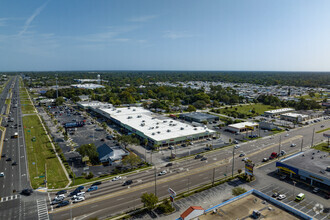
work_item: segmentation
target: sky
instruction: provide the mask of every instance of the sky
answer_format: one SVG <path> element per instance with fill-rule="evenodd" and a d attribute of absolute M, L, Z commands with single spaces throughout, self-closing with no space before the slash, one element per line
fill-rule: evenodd
<path fill-rule="evenodd" d="M 0 71 L 39 71 L 70 70 L 214 70 L 287 71 L 330 71 L 330 1 L 325 0 L 183 0 L 44 0 L 0 0 Z"/>

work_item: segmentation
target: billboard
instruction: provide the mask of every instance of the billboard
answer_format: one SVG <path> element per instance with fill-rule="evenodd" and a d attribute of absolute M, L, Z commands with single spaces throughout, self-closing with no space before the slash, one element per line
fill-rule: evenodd
<path fill-rule="evenodd" d="M 245 165 L 245 173 L 251 176 L 253 176 L 253 170 L 254 164 L 250 162 L 246 162 Z"/>

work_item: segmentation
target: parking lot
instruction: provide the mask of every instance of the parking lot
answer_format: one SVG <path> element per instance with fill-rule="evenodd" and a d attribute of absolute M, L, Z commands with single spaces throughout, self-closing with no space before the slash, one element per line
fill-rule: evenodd
<path fill-rule="evenodd" d="M 274 193 L 283 194 L 284 194 L 286 198 L 282 199 L 281 201 L 286 204 L 309 215 L 315 219 L 323 220 L 328 219 L 330 219 L 330 207 L 329 202 L 327 203 L 315 201 L 314 199 L 310 198 L 305 193 L 306 197 L 301 201 L 295 201 L 296 196 L 300 193 L 303 192 L 300 187 L 296 187 L 288 188 L 274 184 L 270 184 L 262 189 L 260 191 L 268 195 L 268 196 L 272 196 Z"/>

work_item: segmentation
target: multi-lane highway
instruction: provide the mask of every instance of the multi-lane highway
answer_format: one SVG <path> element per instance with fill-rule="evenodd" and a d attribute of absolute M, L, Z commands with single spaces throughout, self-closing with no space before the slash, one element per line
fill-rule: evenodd
<path fill-rule="evenodd" d="M 124 211 L 131 210 L 141 205 L 140 200 L 140 196 L 145 192 L 156 192 L 157 196 L 163 198 L 168 197 L 168 188 L 170 187 L 178 193 L 189 190 L 199 185 L 210 183 L 215 179 L 223 178 L 225 175 L 230 176 L 232 172 L 232 163 L 233 147 L 206 153 L 207 160 L 195 159 L 193 158 L 176 162 L 170 167 L 159 167 L 154 170 L 142 171 L 139 173 L 126 176 L 122 180 L 113 182 L 109 181 L 101 185 L 97 191 L 91 193 L 87 193 L 85 202 L 58 209 L 53 209 L 53 207 L 49 207 L 51 213 L 52 219 L 66 219 L 72 216 L 81 219 L 93 217 L 102 217 L 114 215 Z M 324 125 L 326 129 L 330 124 L 329 120 L 305 127 L 299 128 L 273 136 L 241 144 L 240 148 L 234 150 L 234 172 L 236 173 L 238 169 L 242 169 L 244 165 L 242 158 L 247 157 L 257 164 L 261 164 L 264 157 L 268 158 L 272 152 L 279 152 L 283 150 L 289 153 L 301 150 L 301 143 L 304 149 L 309 148 L 312 142 L 317 143 L 324 139 L 321 133 L 315 133 L 313 138 L 313 128 L 317 131 L 323 129 L 319 126 Z M 129 179 L 133 180 L 133 184 L 129 186 L 122 186 L 122 182 Z M 155 173 L 157 174 L 163 170 L 167 170 L 167 174 L 160 177 L 158 175 L 155 182 Z M 246 153 L 245 157 L 238 157 L 242 153 Z M 291 144 L 296 144 L 296 147 L 291 147 Z"/>
<path fill-rule="evenodd" d="M 29 180 L 26 156 L 26 152 L 22 119 L 21 105 L 19 95 L 19 77 L 12 77 L 2 92 L 0 102 L 0 106 L 4 106 L 5 110 L 1 110 L 2 116 L 2 126 L 6 128 L 4 142 L 1 152 L 0 168 L 0 172 L 4 172 L 4 176 L 0 178 L 0 219 L 38 219 L 37 201 L 43 195 L 38 195 L 35 193 L 28 197 L 20 194 L 21 191 L 26 188 L 31 188 Z M 6 99 L 11 101 L 9 105 L 5 104 Z M 14 137 L 16 132 L 19 137 Z"/>

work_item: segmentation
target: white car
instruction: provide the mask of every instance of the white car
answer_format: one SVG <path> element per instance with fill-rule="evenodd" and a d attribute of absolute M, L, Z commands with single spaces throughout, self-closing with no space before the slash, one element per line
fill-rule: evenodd
<path fill-rule="evenodd" d="M 61 194 L 57 196 L 53 199 L 56 200 L 61 200 L 59 201 L 64 200 L 65 196 L 64 194 Z"/>
<path fill-rule="evenodd" d="M 121 179 L 121 176 L 117 176 L 113 178 L 112 181 L 116 181 Z"/>
<path fill-rule="evenodd" d="M 282 200 L 286 198 L 287 197 L 283 194 L 280 194 L 277 198 L 278 200 Z"/>
<path fill-rule="evenodd" d="M 0 177 L 4 177 L 4 175 L 5 177 L 4 172 L 0 172 Z"/>
<path fill-rule="evenodd" d="M 85 200 L 85 198 L 80 196 L 81 197 L 76 197 L 73 202 L 73 203 L 77 203 Z"/>
<path fill-rule="evenodd" d="M 247 157 L 246 157 L 241 160 L 245 162 L 249 159 Z"/>
<path fill-rule="evenodd" d="M 157 175 L 161 176 L 167 174 L 167 172 L 168 171 L 164 170 L 162 171 Z"/>
<path fill-rule="evenodd" d="M 285 136 L 286 137 L 288 137 L 289 136 L 288 132 Z"/>
<path fill-rule="evenodd" d="M 240 148 L 240 145 L 236 145 L 235 148 L 236 149 Z"/>
<path fill-rule="evenodd" d="M 85 196 L 85 192 L 80 192 L 75 195 L 76 197 L 80 197 Z"/>

